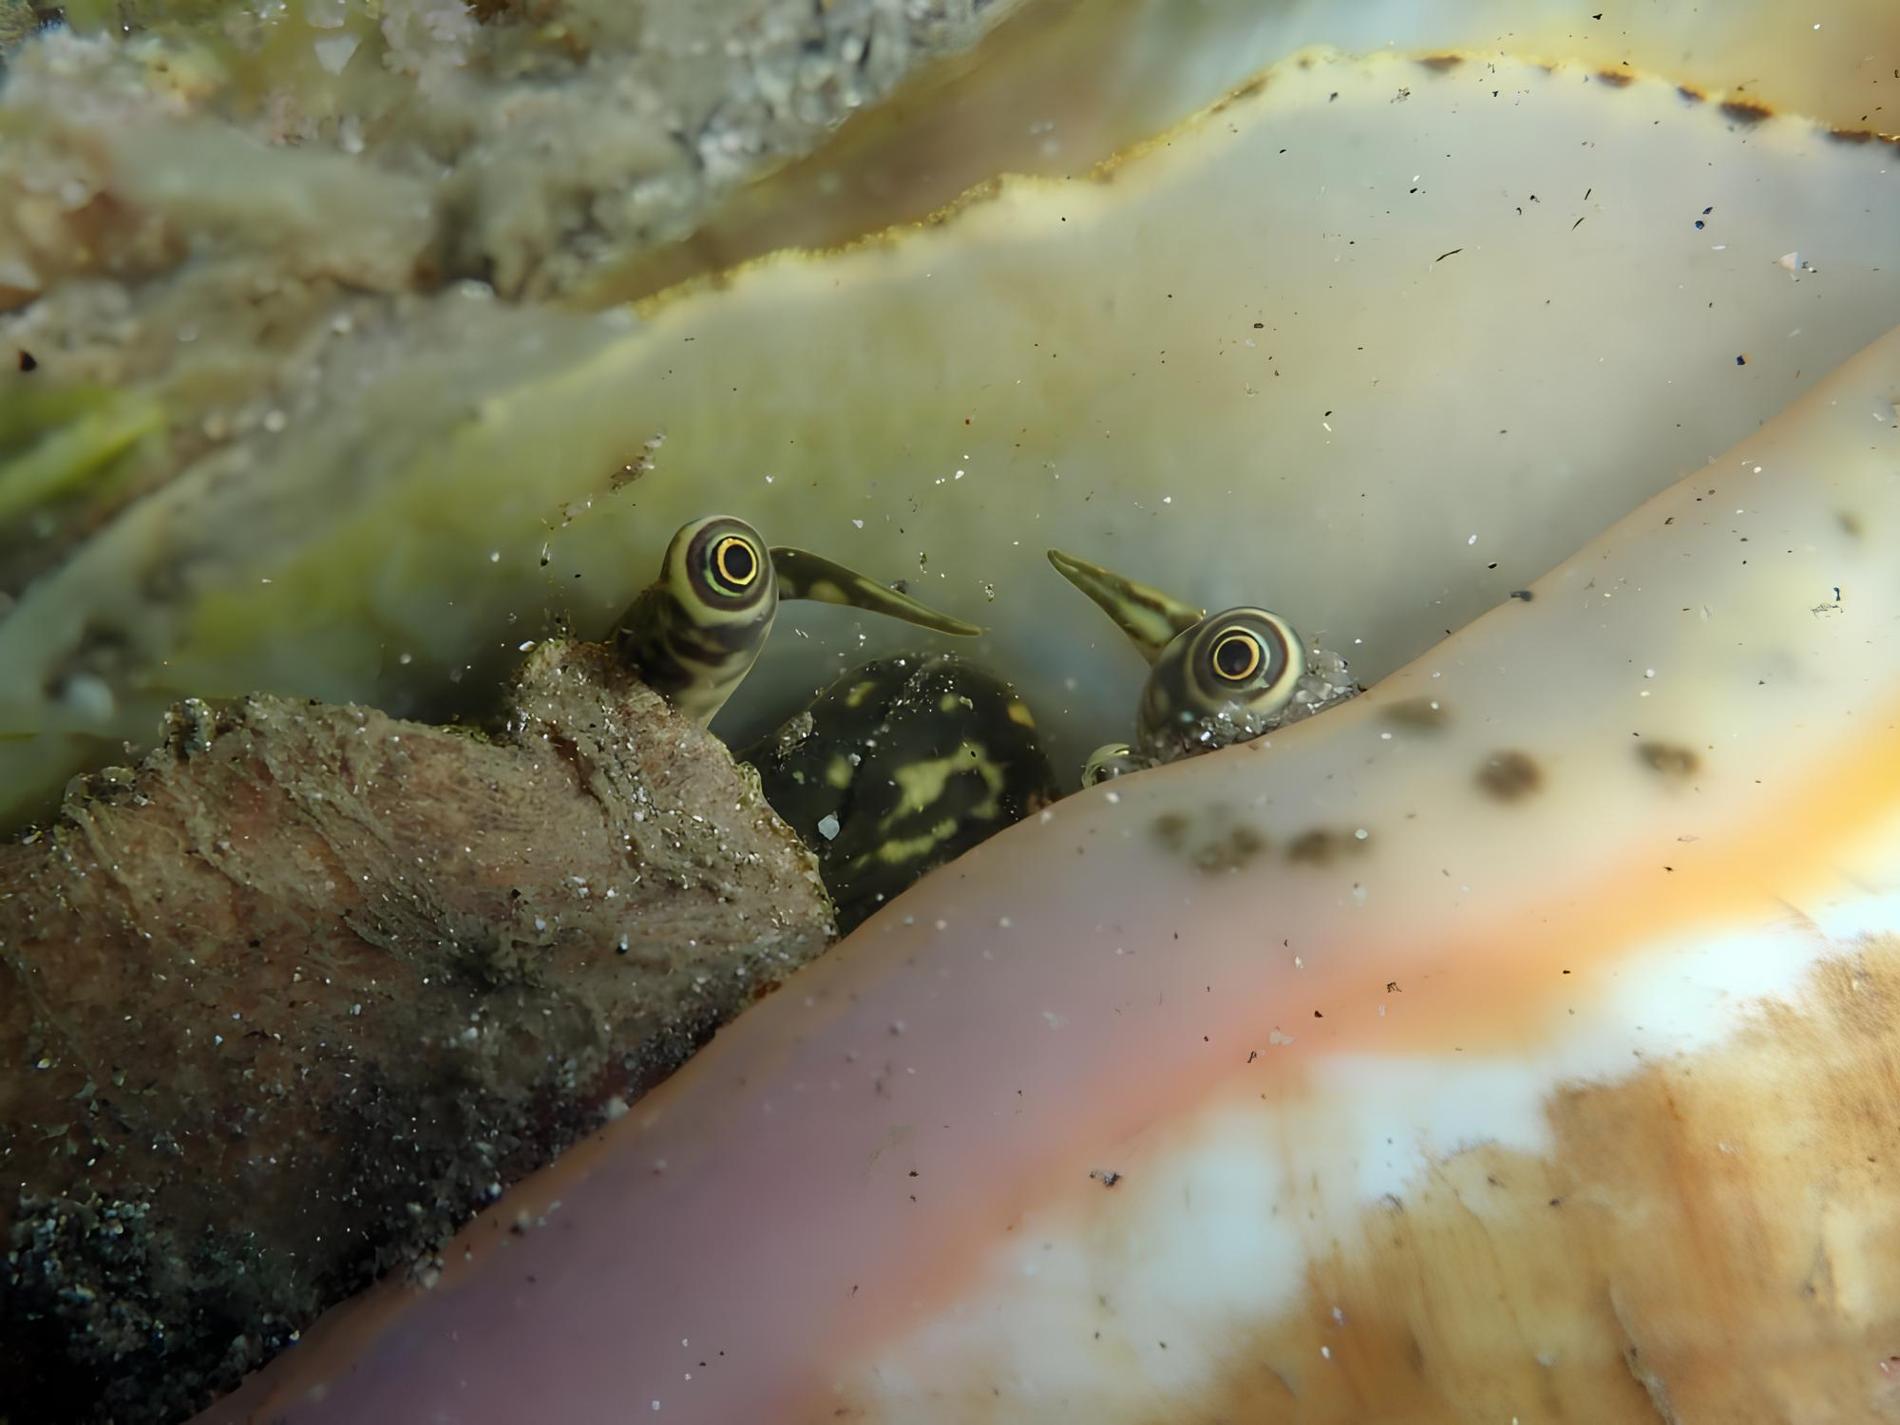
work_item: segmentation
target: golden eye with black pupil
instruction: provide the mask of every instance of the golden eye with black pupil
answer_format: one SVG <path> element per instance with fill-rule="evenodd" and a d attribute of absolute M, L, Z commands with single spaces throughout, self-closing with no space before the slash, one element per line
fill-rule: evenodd
<path fill-rule="evenodd" d="M 1212 648 L 1211 663 L 1216 674 L 1227 681 L 1237 683 L 1243 682 L 1255 675 L 1261 667 L 1264 659 L 1264 651 L 1257 636 L 1240 629 L 1229 629 L 1218 637 Z"/>
<path fill-rule="evenodd" d="M 757 551 L 749 541 L 738 536 L 729 535 L 720 539 L 714 547 L 712 562 L 715 579 L 730 591 L 737 592 L 746 589 L 759 577 L 760 563 Z"/>

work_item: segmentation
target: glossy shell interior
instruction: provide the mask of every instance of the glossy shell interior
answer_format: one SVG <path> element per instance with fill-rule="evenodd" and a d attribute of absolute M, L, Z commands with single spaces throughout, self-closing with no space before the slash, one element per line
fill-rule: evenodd
<path fill-rule="evenodd" d="M 1189 125 L 1094 173 L 986 189 L 944 222 L 897 232 L 821 259 L 787 255 L 651 304 L 645 322 L 445 305 L 439 361 L 342 381 L 336 413 L 285 438 L 265 481 L 214 461 L 136 507 L 25 596 L 0 631 L 0 661 L 16 671 L 15 727 L 83 739 L 133 735 L 170 696 L 272 687 L 413 708 L 423 690 L 505 666 L 551 614 L 598 634 L 647 579 L 672 528 L 714 507 L 740 511 L 768 536 L 841 559 L 995 631 L 971 652 L 1020 686 L 1065 766 L 1126 730 L 1141 665 L 1087 609 L 1062 597 L 1040 551 L 1068 547 L 1210 607 L 1262 602 L 1376 679 L 1526 583 L 1638 500 L 1725 447 L 1900 317 L 1891 268 L 1900 206 L 1888 144 L 1843 142 L 1816 122 L 1724 108 L 1659 78 L 1503 59 L 1443 63 L 1391 56 L 1293 58 Z M 849 662 L 914 639 L 827 608 L 789 614 L 721 730 L 749 737 Z M 64 677 L 83 648 L 115 637 L 135 650 L 116 687 Z M 32 742 L 6 748 L 23 764 L 57 766 Z M 611 477 L 629 464 L 645 473 L 610 494 Z"/>

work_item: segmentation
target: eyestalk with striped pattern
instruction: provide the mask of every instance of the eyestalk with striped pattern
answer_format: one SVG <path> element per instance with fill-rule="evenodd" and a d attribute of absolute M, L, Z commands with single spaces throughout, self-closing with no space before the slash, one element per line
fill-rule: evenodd
<path fill-rule="evenodd" d="M 942 613 L 821 556 L 788 547 L 767 548 L 756 530 L 736 517 L 712 514 L 684 524 L 669 543 L 658 578 L 637 596 L 617 625 L 613 639 L 623 658 L 686 716 L 700 726 L 707 725 L 751 669 L 770 632 L 781 599 L 807 599 L 877 612 L 946 634 L 974 637 L 982 629 Z"/>

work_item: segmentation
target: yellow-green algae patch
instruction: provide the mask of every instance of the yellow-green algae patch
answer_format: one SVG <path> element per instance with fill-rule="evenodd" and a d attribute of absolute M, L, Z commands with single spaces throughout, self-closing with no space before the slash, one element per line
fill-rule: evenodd
<path fill-rule="evenodd" d="M 24 392 L 0 409 L 0 521 L 10 520 L 48 501 L 64 496 L 109 472 L 114 462 L 145 436 L 162 426 L 163 412 L 155 401 L 135 394 L 99 389 L 69 388 L 35 399 L 40 393 Z"/>
<path fill-rule="evenodd" d="M 164 698 L 271 687 L 408 707 L 471 669 L 499 666 L 552 615 L 595 634 L 625 605 L 682 519 L 721 507 L 994 629 L 977 654 L 1018 684 L 1066 762 L 1126 725 L 1139 661 L 1085 609 L 1052 597 L 1042 548 L 1072 547 L 1208 606 L 1265 602 L 1375 678 L 1536 576 L 1673 474 L 1697 466 L 1900 317 L 1900 202 L 1883 145 L 1842 146 L 1802 119 L 1741 124 L 1653 78 L 1607 87 L 1589 70 L 1504 61 L 1432 69 L 1395 56 L 1355 62 L 1308 55 L 1274 69 L 1254 91 L 1095 177 L 1006 183 L 945 223 L 816 261 L 787 255 L 661 305 L 638 331 L 599 319 L 489 310 L 467 318 L 456 346 L 366 387 L 335 375 L 328 405 L 258 455 L 189 473 L 26 593 L 0 631 L 6 730 L 142 737 Z M 837 610 L 789 611 L 725 730 L 753 731 L 789 697 L 898 640 Z M 5 749 L 43 770 L 78 760 L 86 748 L 23 742 Z M 646 473 L 614 493 L 617 472 L 642 463 Z"/>

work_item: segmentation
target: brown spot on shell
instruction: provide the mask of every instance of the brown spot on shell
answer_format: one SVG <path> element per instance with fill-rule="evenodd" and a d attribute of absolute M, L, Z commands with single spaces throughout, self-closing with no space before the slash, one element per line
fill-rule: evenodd
<path fill-rule="evenodd" d="M 1688 84 L 1678 84 L 1677 89 L 1678 95 L 1686 101 L 1693 103 L 1702 103 L 1707 101 L 1707 95 L 1699 87 Z"/>
<path fill-rule="evenodd" d="M 1298 864 L 1324 865 L 1331 861 L 1336 851 L 1333 833 L 1322 829 L 1313 829 L 1299 835 L 1288 845 L 1286 854 L 1289 861 Z"/>
<path fill-rule="evenodd" d="M 1181 850 L 1185 842 L 1189 826 L 1188 818 L 1180 813 L 1165 813 L 1155 818 L 1150 827 L 1154 839 L 1166 850 L 1173 852 Z"/>
<path fill-rule="evenodd" d="M 1700 769 L 1700 755 L 1692 749 L 1678 744 L 1649 741 L 1638 742 L 1637 753 L 1642 762 L 1652 770 L 1669 777 L 1687 778 Z"/>
<path fill-rule="evenodd" d="M 1540 767 L 1527 753 L 1513 749 L 1505 749 L 1488 756 L 1477 771 L 1476 779 L 1483 792 L 1500 801 L 1515 802 L 1541 789 L 1543 777 Z"/>
<path fill-rule="evenodd" d="M 1204 872 L 1215 873 L 1238 870 L 1267 849 L 1267 841 L 1263 834 L 1251 826 L 1240 824 L 1230 828 L 1224 836 L 1218 836 L 1197 847 L 1190 857 L 1191 863 Z"/>
<path fill-rule="evenodd" d="M 1438 730 L 1445 726 L 1448 719 L 1447 710 L 1441 700 L 1420 697 L 1395 702 L 1384 709 L 1384 716 L 1387 721 L 1409 728 L 1428 730 Z"/>
<path fill-rule="evenodd" d="M 1739 123 L 1753 126 L 1773 116 L 1773 110 L 1768 105 L 1758 100 L 1740 97 L 1725 100 L 1720 107 L 1723 114 Z"/>
<path fill-rule="evenodd" d="M 1877 143 L 1900 148 L 1900 133 L 1884 132 L 1869 128 L 1831 128 L 1823 127 L 1822 132 L 1826 138 L 1839 143 L 1854 145 Z"/>
<path fill-rule="evenodd" d="M 1320 866 L 1329 865 L 1345 853 L 1360 853 L 1368 848 L 1368 840 L 1350 832 L 1341 832 L 1326 828 L 1314 828 L 1302 833 L 1289 842 L 1285 853 L 1288 861 L 1294 864 Z"/>
<path fill-rule="evenodd" d="M 1456 54 L 1441 54 L 1422 57 L 1417 62 L 1419 66 L 1434 74 L 1444 74 L 1452 71 L 1464 63 L 1464 56 Z"/>
<path fill-rule="evenodd" d="M 1217 804 L 1207 809 L 1205 834 L 1197 838 L 1193 834 L 1195 825 L 1186 814 L 1162 813 L 1150 825 L 1150 832 L 1158 846 L 1169 854 L 1182 855 L 1198 869 L 1212 874 L 1239 870 L 1268 848 L 1267 838 L 1259 829 L 1249 824 L 1232 822 L 1229 808 Z"/>
<path fill-rule="evenodd" d="M 1858 539 L 1864 535 L 1864 524 L 1860 516 L 1856 512 L 1842 510 L 1837 513 L 1837 520 L 1843 533 L 1852 538 Z"/>
<path fill-rule="evenodd" d="M 1606 68 L 1597 72 L 1595 78 L 1600 82 L 1614 88 L 1625 88 L 1633 82 L 1633 76 L 1620 70 Z"/>

